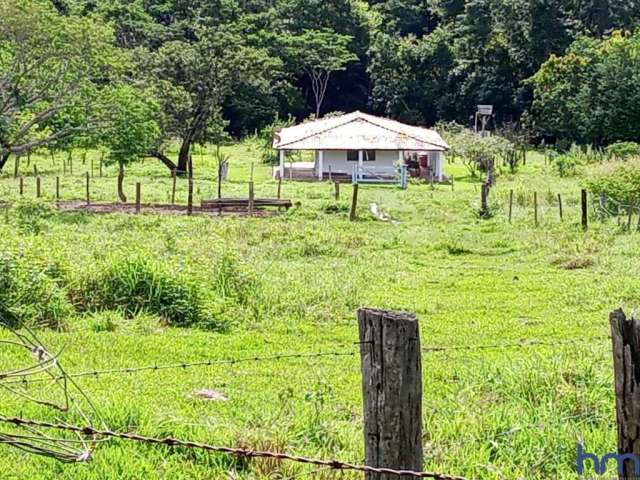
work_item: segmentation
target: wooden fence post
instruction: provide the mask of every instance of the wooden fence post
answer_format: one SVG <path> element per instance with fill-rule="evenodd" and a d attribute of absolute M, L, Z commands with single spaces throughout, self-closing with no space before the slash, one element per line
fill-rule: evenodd
<path fill-rule="evenodd" d="M 41 179 L 38 175 L 36 178 L 36 197 L 39 198 L 41 197 Z"/>
<path fill-rule="evenodd" d="M 249 189 L 248 208 L 248 212 L 249 216 L 253 216 L 254 212 L 254 182 L 250 181 L 248 185 Z"/>
<path fill-rule="evenodd" d="M 613 349 L 614 371 L 618 441 L 618 453 L 640 455 L 640 411 L 637 407 L 640 403 L 640 380 L 637 375 L 640 370 L 640 322 L 634 318 L 627 318 L 624 312 L 620 309 L 610 313 L 610 320 Z M 623 471 L 619 473 L 619 478 L 637 478 L 635 471 L 635 461 L 624 461 Z"/>
<path fill-rule="evenodd" d="M 188 163 L 188 187 L 187 210 L 187 215 L 192 215 L 193 211 L 193 171 L 192 158 L 193 157 L 189 156 Z"/>
<path fill-rule="evenodd" d="M 421 471 L 423 467 L 422 428 L 422 379 L 421 356 L 418 322 L 414 314 L 370 309 L 359 309 L 358 316 L 364 412 L 365 462 L 367 466 L 417 471 Z M 396 480 L 397 476 L 386 474 L 366 473 L 365 480 Z"/>
<path fill-rule="evenodd" d="M 136 214 L 140 214 L 141 210 L 141 183 L 137 181 L 136 186 L 136 195 L 135 208 L 135 212 Z"/>
<path fill-rule="evenodd" d="M 588 210 L 587 197 L 587 193 L 586 189 L 582 189 L 581 192 L 581 220 L 582 226 L 584 230 L 587 230 L 588 226 Z"/>
<path fill-rule="evenodd" d="M 88 172 L 86 172 L 86 204 L 89 205 L 90 203 L 90 173 Z"/>
<path fill-rule="evenodd" d="M 99 163 L 99 176 L 102 177 L 103 175 L 103 168 L 104 152 L 101 152 L 101 155 Z"/>
<path fill-rule="evenodd" d="M 278 172 L 277 176 L 278 176 L 277 194 L 277 198 L 278 200 L 281 199 L 281 192 L 282 182 L 282 178 L 279 171 Z"/>
<path fill-rule="evenodd" d="M 18 156 L 17 154 L 14 161 L 14 178 L 17 178 L 19 174 L 20 158 L 19 154 Z"/>
<path fill-rule="evenodd" d="M 24 181 L 22 176 L 20 176 L 19 179 L 19 194 L 22 196 L 24 192 Z"/>
<path fill-rule="evenodd" d="M 538 200 L 537 193 L 535 190 L 533 194 L 534 196 L 534 221 L 535 227 L 538 227 L 539 223 L 538 214 Z"/>
<path fill-rule="evenodd" d="M 340 195 L 340 186 L 339 181 L 336 180 L 334 183 L 335 196 L 335 200 L 338 201 L 339 201 Z"/>
<path fill-rule="evenodd" d="M 59 200 L 60 198 L 60 177 L 58 176 L 56 176 L 56 200 Z"/>
<path fill-rule="evenodd" d="M 508 222 L 511 223 L 512 221 L 513 204 L 514 192 L 512 188 L 510 191 L 509 199 L 508 218 Z"/>
<path fill-rule="evenodd" d="M 351 207 L 350 214 L 350 220 L 353 221 L 356 219 L 356 215 L 358 198 L 358 187 L 359 187 L 357 183 L 356 182 L 353 186 L 353 190 Z"/>
<path fill-rule="evenodd" d="M 177 171 L 174 167 L 174 169 L 172 169 L 172 183 L 171 204 L 175 205 L 176 186 L 177 178 Z"/>
<path fill-rule="evenodd" d="M 563 209 L 562 198 L 560 193 L 557 194 L 558 199 L 559 215 L 560 221 L 563 221 Z"/>

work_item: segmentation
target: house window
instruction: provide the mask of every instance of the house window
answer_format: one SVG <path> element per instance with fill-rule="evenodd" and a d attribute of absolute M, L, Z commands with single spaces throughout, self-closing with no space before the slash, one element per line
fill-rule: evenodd
<path fill-rule="evenodd" d="M 356 150 L 348 150 L 347 153 L 347 161 L 352 162 L 357 162 L 358 160 L 358 151 Z"/>
<path fill-rule="evenodd" d="M 374 150 L 365 150 L 363 153 L 363 160 L 369 162 L 375 162 L 376 160 L 376 151 Z"/>

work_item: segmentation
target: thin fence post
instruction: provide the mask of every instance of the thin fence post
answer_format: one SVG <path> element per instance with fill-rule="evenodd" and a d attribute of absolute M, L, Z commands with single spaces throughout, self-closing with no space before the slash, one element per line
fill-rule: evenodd
<path fill-rule="evenodd" d="M 171 203 L 173 205 L 175 205 L 176 185 L 177 179 L 177 173 L 176 169 L 172 169 L 172 184 Z"/>
<path fill-rule="evenodd" d="M 584 230 L 588 230 L 588 213 L 587 194 L 587 190 L 582 188 L 581 193 L 581 223 Z"/>
<path fill-rule="evenodd" d="M 56 200 L 59 200 L 60 198 L 60 177 L 58 176 L 56 176 Z"/>
<path fill-rule="evenodd" d="M 20 157 L 19 155 L 16 155 L 14 162 L 14 178 L 17 178 L 19 175 Z"/>
<path fill-rule="evenodd" d="M 451 176 L 451 190 L 453 193 L 454 189 L 454 178 L 455 177 Z"/>
<path fill-rule="evenodd" d="M 508 217 L 508 222 L 512 224 L 512 220 L 513 204 L 514 192 L 512 188 L 510 191 L 509 198 Z"/>
<path fill-rule="evenodd" d="M 20 176 L 19 179 L 19 194 L 22 196 L 24 193 L 24 180 L 22 176 Z"/>
<path fill-rule="evenodd" d="M 39 176 L 38 167 L 37 169 L 37 165 L 34 161 L 33 168 L 34 176 L 37 177 Z"/>
<path fill-rule="evenodd" d="M 534 223 L 537 228 L 539 224 L 538 213 L 538 201 L 537 192 L 535 191 L 533 192 L 534 204 Z"/>
<path fill-rule="evenodd" d="M 563 221 L 563 206 L 561 193 L 558 193 L 557 195 L 558 201 L 559 215 L 560 221 Z"/>
<path fill-rule="evenodd" d="M 280 200 L 281 198 L 282 177 L 280 174 L 279 170 L 277 176 L 278 177 L 277 192 L 277 199 Z"/>
<path fill-rule="evenodd" d="M 334 183 L 335 196 L 335 200 L 338 201 L 339 201 L 340 195 L 340 185 L 338 180 L 337 179 Z"/>
<path fill-rule="evenodd" d="M 192 158 L 193 157 L 189 156 L 188 165 L 188 187 L 187 210 L 187 215 L 192 215 L 193 211 L 193 171 Z"/>
<path fill-rule="evenodd" d="M 254 182 L 250 181 L 248 185 L 249 190 L 248 207 L 248 212 L 249 216 L 253 216 L 254 212 Z"/>
<path fill-rule="evenodd" d="M 358 318 L 364 413 L 365 465 L 372 467 L 383 467 L 401 470 L 421 471 L 423 467 L 422 428 L 422 372 L 419 327 L 415 314 L 369 309 L 360 309 L 357 314 Z M 396 480 L 397 476 L 377 473 L 365 473 L 365 480 Z"/>
<path fill-rule="evenodd" d="M 99 176 L 102 177 L 103 175 L 103 168 L 104 152 L 101 152 L 101 155 L 99 163 Z"/>
<path fill-rule="evenodd" d="M 350 214 L 350 220 L 353 221 L 356 219 L 356 215 L 358 198 L 358 188 L 359 186 L 356 182 L 353 186 L 353 190 L 351 207 Z"/>
<path fill-rule="evenodd" d="M 136 214 L 140 214 L 141 210 L 141 183 L 137 181 L 136 186 L 136 195 L 135 208 L 135 212 Z"/>
<path fill-rule="evenodd" d="M 38 175 L 36 178 L 36 197 L 39 198 L 41 197 L 41 179 Z"/>
<path fill-rule="evenodd" d="M 86 204 L 89 205 L 90 203 L 90 173 L 88 172 L 86 172 Z"/>
<path fill-rule="evenodd" d="M 617 431 L 617 449 L 619 454 L 624 455 L 629 454 L 640 455 L 640 410 L 637 406 L 640 402 L 640 380 L 637 375 L 640 370 L 640 322 L 634 318 L 627 318 L 623 310 L 619 309 L 610 313 L 610 321 L 613 350 L 614 376 L 616 403 Z M 619 478 L 637 478 L 634 459 L 627 459 L 622 466 L 622 471 L 619 470 Z"/>

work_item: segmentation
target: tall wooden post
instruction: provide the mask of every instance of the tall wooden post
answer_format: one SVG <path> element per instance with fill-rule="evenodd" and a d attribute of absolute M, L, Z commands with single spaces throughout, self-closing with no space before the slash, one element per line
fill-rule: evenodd
<path fill-rule="evenodd" d="M 136 186 L 136 195 L 135 208 L 135 212 L 136 214 L 140 214 L 141 210 L 141 183 L 137 181 Z"/>
<path fill-rule="evenodd" d="M 514 196 L 514 192 L 512 188 L 510 191 L 509 199 L 508 218 L 509 223 L 513 222 L 512 221 L 513 203 Z"/>
<path fill-rule="evenodd" d="M 38 175 L 38 177 L 36 177 L 36 197 L 39 198 L 41 197 L 41 179 Z"/>
<path fill-rule="evenodd" d="M 281 198 L 282 176 L 281 178 L 280 172 L 279 171 L 277 177 L 278 175 L 277 193 L 277 199 L 280 200 Z"/>
<path fill-rule="evenodd" d="M 176 185 L 177 179 L 177 171 L 176 169 L 172 169 L 172 183 L 171 204 L 175 206 Z"/>
<path fill-rule="evenodd" d="M 104 156 L 104 152 L 101 152 L 101 155 L 99 165 L 99 176 L 102 177 L 103 175 L 103 166 Z"/>
<path fill-rule="evenodd" d="M 613 349 L 614 371 L 618 441 L 618 453 L 640 455 L 640 411 L 638 407 L 640 401 L 640 322 L 634 318 L 627 318 L 624 312 L 620 309 L 610 313 L 610 320 Z M 619 473 L 619 479 L 628 479 L 637 478 L 634 460 L 624 462 L 623 471 Z"/>
<path fill-rule="evenodd" d="M 358 316 L 364 412 L 365 461 L 367 466 L 417 471 L 421 471 L 423 467 L 422 428 L 422 375 L 420 341 L 418 323 L 415 314 L 368 309 L 359 309 Z M 397 476 L 386 474 L 366 473 L 365 480 L 396 480 Z"/>
<path fill-rule="evenodd" d="M 350 220 L 353 221 L 356 219 L 357 206 L 358 198 L 358 185 L 356 182 L 353 186 L 353 190 L 351 207 L 350 214 Z"/>
<path fill-rule="evenodd" d="M 16 155 L 14 162 L 14 178 L 17 178 L 19 174 L 20 160 L 20 156 L 18 155 Z"/>
<path fill-rule="evenodd" d="M 340 186 L 339 181 L 336 180 L 334 183 L 335 195 L 335 200 L 338 201 L 339 201 L 340 195 Z"/>
<path fill-rule="evenodd" d="M 558 193 L 557 198 L 558 196 L 558 201 L 559 215 L 560 221 L 563 221 L 563 209 L 562 198 L 560 193 Z"/>
<path fill-rule="evenodd" d="M 56 176 L 56 200 L 59 200 L 60 198 L 60 177 L 58 176 Z"/>
<path fill-rule="evenodd" d="M 193 211 L 193 171 L 192 158 L 193 157 L 189 156 L 188 165 L 188 187 L 187 210 L 187 215 L 192 215 Z"/>
<path fill-rule="evenodd" d="M 249 190 L 248 207 L 248 212 L 249 216 L 253 216 L 254 212 L 254 182 L 250 181 L 248 185 Z"/>
<path fill-rule="evenodd" d="M 85 186 L 86 188 L 86 204 L 89 205 L 90 203 L 90 173 L 88 172 L 86 172 L 85 180 L 86 184 Z"/>
<path fill-rule="evenodd" d="M 582 226 L 584 230 L 587 230 L 588 226 L 588 210 L 587 197 L 587 193 L 586 189 L 582 189 L 581 192 L 581 220 Z"/>
<path fill-rule="evenodd" d="M 19 179 L 19 194 L 22 196 L 24 193 L 24 180 L 22 176 L 20 176 Z"/>
<path fill-rule="evenodd" d="M 537 193 L 535 190 L 533 194 L 534 196 L 534 223 L 537 228 L 539 224 L 538 213 L 538 200 Z"/>

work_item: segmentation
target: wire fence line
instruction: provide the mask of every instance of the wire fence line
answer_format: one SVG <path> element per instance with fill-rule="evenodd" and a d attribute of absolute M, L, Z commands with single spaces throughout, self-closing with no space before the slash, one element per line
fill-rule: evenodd
<path fill-rule="evenodd" d="M 288 360 L 300 360 L 322 358 L 329 358 L 352 357 L 358 354 L 358 349 L 351 350 L 312 352 L 297 352 L 264 356 L 252 356 L 228 359 L 210 359 L 192 362 L 179 362 L 168 364 L 155 364 L 117 368 L 99 369 L 66 373 L 65 378 L 78 378 L 97 377 L 109 375 L 132 374 L 147 372 L 156 372 L 170 370 L 184 370 L 201 367 L 210 367 L 222 365 L 234 365 L 246 363 L 264 362 Z M 508 343 L 452 346 L 427 346 L 420 348 L 423 353 L 439 353 L 465 351 L 477 351 L 545 347 L 556 347 L 574 345 L 590 344 L 595 341 L 605 340 L 609 337 L 595 337 L 588 339 L 560 340 L 554 341 L 534 339 Z M 18 377 L 4 382 L 4 384 L 34 384 L 63 379 L 61 377 L 33 378 L 26 375 L 22 376 L 18 373 L 14 373 L 11 377 Z"/>
<path fill-rule="evenodd" d="M 82 426 L 14 417 L 0 416 L 0 422 L 14 425 L 20 427 L 33 427 L 53 429 L 100 437 L 122 439 L 136 442 L 162 445 L 170 447 L 181 447 L 191 449 L 197 449 L 217 453 L 222 453 L 247 458 L 267 458 L 329 468 L 335 470 L 352 471 L 392 475 L 419 478 L 429 478 L 439 480 L 465 480 L 465 477 L 434 472 L 420 472 L 408 470 L 398 470 L 387 468 L 365 466 L 346 462 L 334 459 L 330 460 L 317 459 L 277 452 L 220 446 L 168 437 L 160 438 L 144 436 L 132 433 L 117 432 L 106 429 L 99 429 L 89 426 Z M 87 460 L 83 456 L 79 461 Z"/>

